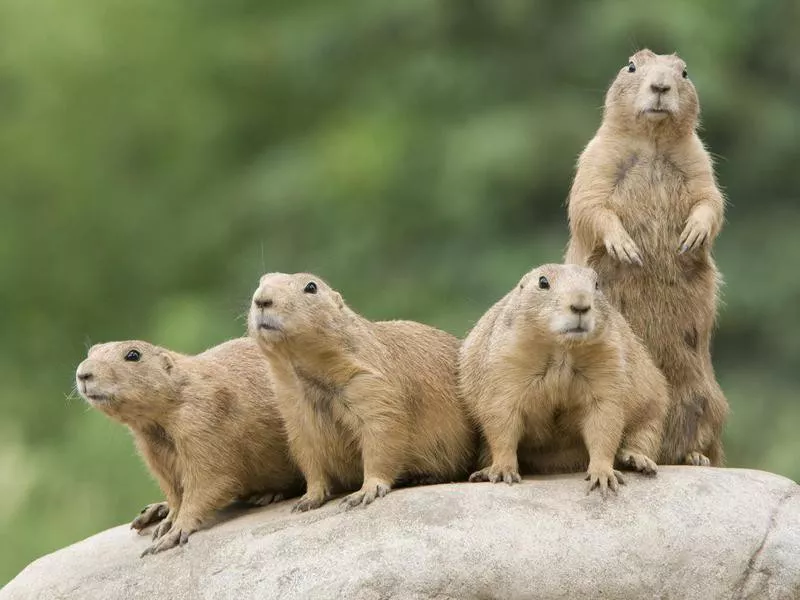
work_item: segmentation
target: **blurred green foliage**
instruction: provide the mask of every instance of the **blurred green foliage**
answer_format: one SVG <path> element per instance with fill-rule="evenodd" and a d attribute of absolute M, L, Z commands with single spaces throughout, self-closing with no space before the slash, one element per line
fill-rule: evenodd
<path fill-rule="evenodd" d="M 421 320 L 460 335 L 532 265 L 560 260 L 567 237 L 564 204 L 576 156 L 598 127 L 605 87 L 630 54 L 642 45 L 685 57 L 703 103 L 703 137 L 718 158 L 718 176 L 730 199 L 728 222 L 715 251 L 727 282 L 715 345 L 714 363 L 733 409 L 726 435 L 729 464 L 800 477 L 799 392 L 800 192 L 800 5 L 795 1 L 715 0 L 656 3 L 523 0 L 199 0 L 183 3 L 154 0 L 4 0 L 0 4 L 0 407 L 0 583 L 35 557 L 133 517 L 141 506 L 160 497 L 124 429 L 69 396 L 74 371 L 89 343 L 138 337 L 191 354 L 242 332 L 248 299 L 262 271 L 316 271 L 340 289 L 353 308 L 374 319 L 395 317 Z"/>

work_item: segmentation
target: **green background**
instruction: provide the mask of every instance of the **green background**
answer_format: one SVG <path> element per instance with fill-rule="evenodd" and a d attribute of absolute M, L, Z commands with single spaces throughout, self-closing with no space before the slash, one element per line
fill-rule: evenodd
<path fill-rule="evenodd" d="M 730 466 L 758 468 L 800 478 L 797 393 L 800 346 L 800 207 L 800 47 L 798 3 L 748 0 L 678 0 L 668 3 L 508 0 L 248 0 L 1 0 L 0 9 L 0 535 L 0 582 L 5 582 L 35 557 L 132 518 L 143 505 L 161 496 L 136 455 L 128 432 L 70 394 L 75 369 L 90 343 L 138 337 L 190 354 L 242 333 L 249 298 L 262 271 L 314 271 L 331 282 L 354 309 L 373 319 L 409 317 L 461 334 L 530 267 L 560 259 L 568 237 L 564 205 L 576 157 L 599 125 L 604 89 L 630 54 L 641 47 L 682 54 L 703 105 L 703 137 L 717 158 L 718 177 L 731 203 L 715 252 L 726 281 L 714 351 L 717 373 L 733 407 L 725 438 Z"/>

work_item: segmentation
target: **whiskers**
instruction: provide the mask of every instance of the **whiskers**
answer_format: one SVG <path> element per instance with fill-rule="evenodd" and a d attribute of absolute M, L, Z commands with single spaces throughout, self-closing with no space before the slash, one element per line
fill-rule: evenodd
<path fill-rule="evenodd" d="M 83 401 L 79 393 L 77 388 L 77 384 L 73 383 L 69 393 L 64 395 L 65 403 L 67 406 L 71 406 L 72 402 L 76 400 Z M 87 406 L 86 409 L 88 410 L 91 408 Z"/>

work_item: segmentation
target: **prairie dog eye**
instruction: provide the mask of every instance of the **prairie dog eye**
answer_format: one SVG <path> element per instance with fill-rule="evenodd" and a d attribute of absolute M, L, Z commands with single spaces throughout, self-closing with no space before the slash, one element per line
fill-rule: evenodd
<path fill-rule="evenodd" d="M 629 73 L 632 73 L 636 71 L 636 66 L 633 61 L 630 61 L 627 69 Z"/>
<path fill-rule="evenodd" d="M 124 358 L 125 361 L 132 362 L 137 362 L 141 359 L 141 354 L 138 350 L 132 349 L 127 352 Z"/>
<path fill-rule="evenodd" d="M 684 68 L 682 72 L 682 76 L 684 79 L 688 78 L 688 73 L 687 69 Z"/>
<path fill-rule="evenodd" d="M 550 288 L 550 284 L 548 280 L 545 276 L 541 276 L 538 281 L 539 287 L 541 289 L 546 290 Z"/>
<path fill-rule="evenodd" d="M 312 294 L 316 294 L 318 289 L 317 284 L 312 281 L 307 283 L 304 289 L 304 293 Z"/>

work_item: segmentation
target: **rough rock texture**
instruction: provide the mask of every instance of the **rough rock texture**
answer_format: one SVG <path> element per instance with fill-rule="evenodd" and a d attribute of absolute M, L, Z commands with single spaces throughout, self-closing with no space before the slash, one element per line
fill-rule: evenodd
<path fill-rule="evenodd" d="M 455 484 L 398 490 L 365 509 L 343 510 L 335 501 L 312 513 L 290 514 L 290 502 L 242 513 L 191 537 L 187 546 L 154 556 L 138 557 L 149 542 L 124 526 L 111 529 L 33 562 L 0 592 L 0 600 L 43 599 L 159 599 L 342 598 L 385 599 L 428 598 L 489 599 L 542 598 L 777 599 L 800 598 L 800 486 L 787 479 L 760 471 L 665 466 L 654 480 L 630 474 L 618 497 L 586 496 L 581 475 L 529 479 L 513 487 L 503 484 Z"/>

